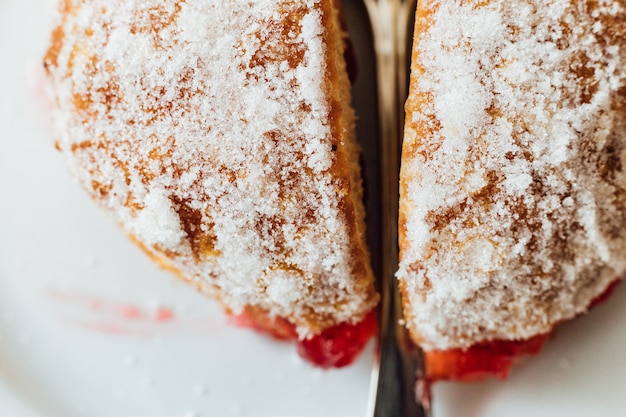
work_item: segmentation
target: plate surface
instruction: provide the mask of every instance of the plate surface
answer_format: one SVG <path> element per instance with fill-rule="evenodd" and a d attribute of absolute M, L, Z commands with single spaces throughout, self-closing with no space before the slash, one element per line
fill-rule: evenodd
<path fill-rule="evenodd" d="M 230 325 L 215 304 L 153 265 L 98 209 L 69 177 L 62 156 L 54 150 L 41 94 L 41 56 L 46 46 L 51 6 L 47 0 L 0 0 L 0 415 L 18 417 L 88 417 L 323 416 L 365 416 L 372 354 L 372 343 L 356 364 L 344 370 L 324 371 L 312 368 L 297 357 L 294 347 Z M 435 389 L 435 417 L 540 417 L 625 416 L 626 330 L 626 286 L 621 286 L 612 298 L 589 315 L 563 327 L 543 353 L 516 370 L 508 381 L 466 385 L 440 384 Z M 356 88 L 361 132 L 374 132 L 371 65 L 364 61 Z M 370 172 L 369 187 L 375 191 L 375 153 L 366 142 L 366 166 Z M 353 40 L 361 58 L 368 58 L 367 37 L 357 33 Z M 358 16 L 350 2 L 346 6 L 353 29 L 358 29 Z"/>

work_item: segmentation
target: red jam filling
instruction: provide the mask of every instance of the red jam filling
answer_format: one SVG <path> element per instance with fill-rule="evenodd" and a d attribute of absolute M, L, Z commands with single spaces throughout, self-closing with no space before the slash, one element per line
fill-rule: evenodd
<path fill-rule="evenodd" d="M 302 358 L 321 368 L 339 368 L 349 365 L 354 362 L 369 340 L 373 337 L 377 330 L 377 322 L 375 312 L 371 311 L 362 321 L 355 324 L 343 323 L 328 329 L 310 339 L 302 340 L 297 342 L 297 351 Z M 298 336 L 294 326 L 284 318 L 270 316 L 266 312 L 259 310 L 246 309 L 243 313 L 230 319 L 237 325 L 268 333 L 279 340 L 296 340 Z"/>
<path fill-rule="evenodd" d="M 521 341 L 506 341 L 498 340 L 475 345 L 466 350 L 460 349 L 453 349 L 442 351 L 436 351 L 426 352 L 426 366 L 427 378 L 430 383 L 439 380 L 474 381 L 484 379 L 491 375 L 504 380 L 509 374 L 512 367 L 525 356 L 539 353 L 545 342 L 551 338 L 552 333 L 548 334 L 540 335 Z M 616 280 L 609 285 L 605 291 L 591 302 L 589 309 L 605 301 L 614 291 L 621 280 Z"/>
<path fill-rule="evenodd" d="M 545 342 L 551 338 L 552 333 L 537 336 L 521 341 L 507 341 L 499 340 L 478 344 L 466 349 L 453 349 L 442 351 L 430 351 L 425 354 L 428 383 L 440 380 L 475 381 L 491 376 L 503 379 L 508 376 L 512 367 L 525 356 L 539 353 Z M 297 347 L 300 356 L 317 366 L 324 368 L 343 367 L 353 363 L 366 344 L 377 331 L 377 321 L 375 312 L 371 311 L 361 322 L 354 324 L 343 323 L 329 329 L 310 339 L 299 341 Z M 297 340 L 298 336 L 293 324 L 281 317 L 272 317 L 260 309 L 247 309 L 241 314 L 231 319 L 237 325 L 268 333 L 279 340 Z M 614 291 L 621 280 L 616 280 L 608 286 L 606 290 L 592 301 L 589 309 L 605 301 Z"/>
<path fill-rule="evenodd" d="M 499 340 L 475 345 L 466 350 L 460 349 L 453 349 L 442 351 L 434 351 L 426 352 L 426 363 L 427 379 L 432 382 L 440 380 L 473 381 L 483 379 L 491 375 L 504 380 L 508 375 L 512 367 L 518 359 L 526 355 L 533 355 L 539 353 L 544 343 L 550 338 L 550 334 L 536 336 L 530 339 L 522 341 L 505 341 Z"/>
<path fill-rule="evenodd" d="M 322 368 L 338 368 L 346 366 L 353 363 L 366 344 L 377 331 L 377 321 L 375 313 L 372 311 L 360 322 L 355 324 L 343 323 L 328 329 L 316 336 L 310 339 L 303 340 L 298 343 L 298 352 L 301 357 Z"/>

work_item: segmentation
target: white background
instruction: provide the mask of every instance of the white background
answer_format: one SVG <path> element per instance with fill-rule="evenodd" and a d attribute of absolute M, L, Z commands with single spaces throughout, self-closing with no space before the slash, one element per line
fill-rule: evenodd
<path fill-rule="evenodd" d="M 372 343 L 357 363 L 344 371 L 320 371 L 299 360 L 293 347 L 230 325 L 215 304 L 158 269 L 105 217 L 68 176 L 62 156 L 54 150 L 48 130 L 45 108 L 37 97 L 41 59 L 48 37 L 50 7 L 47 0 L 0 0 L 0 417 L 114 417 L 297 416 L 365 416 L 372 354 Z M 589 315 L 563 327 L 542 354 L 516 369 L 509 380 L 467 385 L 441 384 L 435 388 L 435 417 L 551 417 L 626 416 L 626 286 L 621 286 L 612 298 Z M 132 304 L 141 310 L 148 318 L 121 318 L 119 303 Z M 171 308 L 175 317 L 162 323 L 149 319 L 158 307 Z M 86 297 L 95 297 L 109 302 L 101 306 L 89 304 Z M 108 332 L 88 327 L 98 324 L 110 326 Z"/>

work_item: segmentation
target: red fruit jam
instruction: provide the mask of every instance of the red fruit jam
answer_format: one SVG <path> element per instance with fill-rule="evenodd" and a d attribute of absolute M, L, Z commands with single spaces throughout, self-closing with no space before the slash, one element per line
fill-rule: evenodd
<path fill-rule="evenodd" d="M 552 333 L 539 335 L 522 341 L 506 341 L 498 340 L 475 345 L 466 350 L 458 349 L 453 349 L 442 351 L 433 351 L 425 353 L 427 378 L 430 383 L 439 380 L 474 381 L 484 379 L 490 376 L 494 376 L 501 379 L 505 379 L 513 366 L 525 356 L 539 353 L 544 344 L 551 338 Z M 591 308 L 605 301 L 614 291 L 621 280 L 616 280 L 608 286 L 606 290 L 592 301 L 588 307 Z"/>
<path fill-rule="evenodd" d="M 493 376 L 502 379 L 507 377 L 512 367 L 519 358 L 526 355 L 533 355 L 539 353 L 544 343 L 550 338 L 550 334 L 536 336 L 530 339 L 522 341 L 493 341 L 475 345 L 466 350 L 460 349 L 453 349 L 442 351 L 434 351 L 426 352 L 426 363 L 427 379 L 433 382 L 439 380 L 474 381 Z"/>
<path fill-rule="evenodd" d="M 333 367 L 338 368 L 346 366 L 353 363 L 366 344 L 377 331 L 377 321 L 375 313 L 372 310 L 362 321 L 355 324 L 343 323 L 328 329 L 311 339 L 303 340 L 298 343 L 298 353 L 303 358 L 322 368 L 329 368 Z"/>
<path fill-rule="evenodd" d="M 297 345 L 298 354 L 304 359 L 317 366 L 324 368 L 343 367 L 353 363 L 366 344 L 377 331 L 377 323 L 375 311 L 371 311 L 361 322 L 355 324 L 343 323 L 328 329 L 310 339 L 299 341 Z M 296 340 L 298 336 L 294 326 L 284 318 L 272 317 L 263 310 L 251 308 L 247 308 L 243 313 L 232 318 L 234 324 L 267 333 L 280 340 Z"/>

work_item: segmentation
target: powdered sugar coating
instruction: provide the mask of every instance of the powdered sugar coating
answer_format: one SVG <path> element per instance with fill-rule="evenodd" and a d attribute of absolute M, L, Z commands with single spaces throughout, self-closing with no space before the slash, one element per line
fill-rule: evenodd
<path fill-rule="evenodd" d="M 405 307 L 408 323 L 417 341 L 427 350 L 458 348 L 493 339 L 518 340 L 549 332 L 555 324 L 584 312 L 593 299 L 626 270 L 626 177 L 622 169 L 626 156 L 626 15 L 623 2 L 614 0 L 586 1 L 571 0 L 483 1 L 432 0 L 420 2 L 418 15 L 401 176 L 401 261 L 398 276 L 405 290 Z"/>
<path fill-rule="evenodd" d="M 99 0 L 61 2 L 61 21 L 46 59 L 55 103 L 55 124 L 59 148 L 67 155 L 72 172 L 87 190 L 154 256 L 238 313 L 248 304 L 293 321 L 303 337 L 339 322 L 359 320 L 377 302 L 364 241 L 363 219 L 355 218 L 355 204 L 350 193 L 360 194 L 361 185 L 350 178 L 345 155 L 351 133 L 352 109 L 341 107 L 335 78 L 347 77 L 341 63 L 332 60 L 337 53 L 329 29 L 338 30 L 329 0 L 276 1 L 168 0 L 121 1 Z"/>

